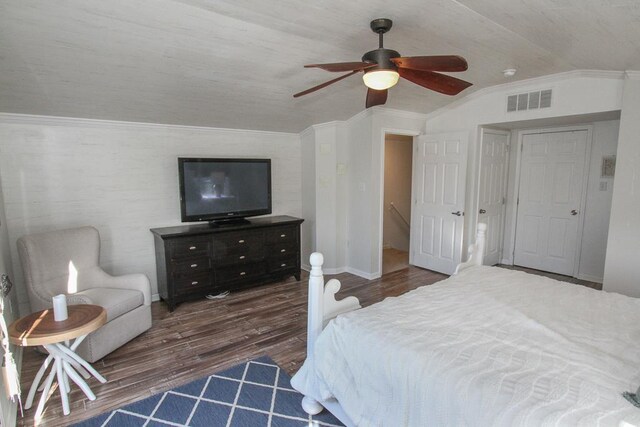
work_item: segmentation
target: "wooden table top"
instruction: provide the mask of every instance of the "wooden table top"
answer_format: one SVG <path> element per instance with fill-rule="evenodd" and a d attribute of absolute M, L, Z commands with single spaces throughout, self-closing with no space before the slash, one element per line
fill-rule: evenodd
<path fill-rule="evenodd" d="M 80 304 L 68 306 L 68 318 L 63 321 L 54 321 L 53 309 L 39 311 L 18 319 L 11 324 L 8 330 L 11 343 L 22 346 L 34 346 L 57 343 L 76 338 L 94 331 L 106 323 L 106 311 L 103 307 L 96 305 Z"/>

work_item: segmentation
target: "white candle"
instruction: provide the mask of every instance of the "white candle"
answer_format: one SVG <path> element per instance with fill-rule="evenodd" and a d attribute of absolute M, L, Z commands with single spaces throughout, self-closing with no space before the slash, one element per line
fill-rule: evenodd
<path fill-rule="evenodd" d="M 63 321 L 68 318 L 67 307 L 66 295 L 62 294 L 53 297 L 53 303 L 54 321 Z"/>

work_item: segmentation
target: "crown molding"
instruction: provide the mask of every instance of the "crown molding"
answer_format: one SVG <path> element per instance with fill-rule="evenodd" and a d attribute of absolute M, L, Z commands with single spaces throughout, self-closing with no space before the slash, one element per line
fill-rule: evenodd
<path fill-rule="evenodd" d="M 326 122 L 318 124 L 311 125 L 310 128 L 313 128 L 314 130 L 318 130 L 329 127 L 337 127 L 345 124 L 345 121 L 333 120 L 335 121 Z"/>
<path fill-rule="evenodd" d="M 360 119 L 364 119 L 371 116 L 373 113 L 375 107 L 373 108 L 365 109 L 356 114 L 345 121 L 347 123 L 349 123 Z"/>
<path fill-rule="evenodd" d="M 299 136 L 299 133 L 281 132 L 257 130 L 195 126 L 150 123 L 107 120 L 53 116 L 20 114 L 6 113 L 0 112 L 0 124 L 40 125 L 41 126 L 78 126 L 103 129 L 106 128 L 148 130 L 183 131 L 194 132 L 202 132 L 249 133 L 261 135 L 284 135 Z"/>
<path fill-rule="evenodd" d="M 623 80 L 628 72 L 621 71 L 601 70 L 574 70 L 565 72 L 553 74 L 501 84 L 480 89 L 462 98 L 456 100 L 426 115 L 426 120 L 430 120 L 455 108 L 479 97 L 492 93 L 506 90 L 509 91 L 516 91 L 521 88 L 536 85 L 546 85 L 570 79 L 581 78 L 602 78 L 606 79 Z"/>
<path fill-rule="evenodd" d="M 626 78 L 629 79 L 636 80 L 640 80 L 640 71 L 632 70 L 628 70 L 624 72 Z"/>

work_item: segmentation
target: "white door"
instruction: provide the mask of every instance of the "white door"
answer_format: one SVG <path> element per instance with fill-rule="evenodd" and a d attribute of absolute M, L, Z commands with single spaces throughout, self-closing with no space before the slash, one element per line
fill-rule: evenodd
<path fill-rule="evenodd" d="M 416 138 L 416 148 L 414 152 L 413 189 L 414 206 L 411 217 L 411 247 L 412 263 L 417 266 L 451 275 L 460 261 L 462 249 L 467 148 L 468 136 L 467 132 L 455 132 L 423 135 Z"/>
<path fill-rule="evenodd" d="M 520 184 L 519 189 L 514 264 L 565 275 L 573 275 L 577 252 L 580 208 L 582 204 L 587 138 L 588 134 L 586 130 L 530 134 L 523 135 Z"/>
<path fill-rule="evenodd" d="M 484 129 L 482 133 L 480 167 L 480 177 L 478 203 L 479 210 L 478 217 L 478 222 L 487 223 L 486 248 L 484 258 L 484 265 L 494 265 L 499 263 L 502 257 L 504 214 L 504 203 L 506 192 L 506 178 L 509 138 L 509 134 L 505 132 Z"/>

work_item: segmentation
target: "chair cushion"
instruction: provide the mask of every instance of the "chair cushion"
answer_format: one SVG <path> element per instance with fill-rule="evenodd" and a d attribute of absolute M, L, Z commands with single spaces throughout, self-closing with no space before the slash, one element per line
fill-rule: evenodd
<path fill-rule="evenodd" d="M 143 294 L 135 290 L 130 290 L 110 288 L 91 288 L 68 296 L 69 304 L 94 304 L 104 307 L 107 313 L 107 322 L 117 318 L 122 315 L 142 305 L 143 305 Z"/>

